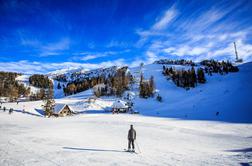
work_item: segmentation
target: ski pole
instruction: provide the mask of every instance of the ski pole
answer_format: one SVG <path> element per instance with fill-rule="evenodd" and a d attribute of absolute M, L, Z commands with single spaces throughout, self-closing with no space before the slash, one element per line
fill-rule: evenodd
<path fill-rule="evenodd" d="M 141 152 L 141 151 L 137 142 L 136 140 L 135 142 L 139 151 L 140 154 Z"/>

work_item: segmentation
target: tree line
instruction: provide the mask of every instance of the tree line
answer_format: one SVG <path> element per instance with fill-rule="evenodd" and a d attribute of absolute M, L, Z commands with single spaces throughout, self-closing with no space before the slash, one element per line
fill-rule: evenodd
<path fill-rule="evenodd" d="M 40 74 L 35 74 L 29 77 L 29 83 L 34 86 L 41 89 L 35 93 L 33 93 L 30 95 L 30 99 L 31 101 L 38 100 L 45 100 L 43 99 L 50 97 L 48 98 L 53 98 L 53 83 L 48 77 L 48 76 Z"/>
<path fill-rule="evenodd" d="M 183 59 L 177 60 L 163 59 L 159 60 L 158 60 L 153 63 L 158 64 L 163 64 L 164 65 L 166 64 L 169 65 L 167 64 L 172 65 L 188 65 L 195 66 L 196 64 L 191 60 L 187 60 Z"/>
<path fill-rule="evenodd" d="M 104 84 L 104 86 L 98 86 L 94 89 L 94 93 L 96 96 L 111 95 L 115 95 L 120 96 L 127 88 L 128 90 L 128 85 L 130 81 L 132 78 L 131 74 L 127 71 L 128 67 L 123 67 L 121 68 L 116 70 L 116 72 L 107 76 L 104 74 L 97 76 L 86 78 L 81 79 L 83 80 L 76 80 L 67 84 L 66 87 L 62 87 L 65 95 L 70 95 L 87 90 L 94 87 L 98 85 Z"/>
<path fill-rule="evenodd" d="M 51 85 L 47 88 L 40 88 L 39 91 L 38 91 L 35 93 L 31 93 L 30 97 L 29 97 L 31 101 L 42 100 L 46 99 L 47 98 L 53 98 L 54 96 L 53 88 L 53 84 L 49 84 Z"/>
<path fill-rule="evenodd" d="M 48 78 L 49 77 L 41 74 L 35 74 L 29 77 L 29 83 L 34 86 L 40 88 L 49 88 L 51 83 L 50 79 Z"/>
<path fill-rule="evenodd" d="M 175 69 L 175 68 L 163 66 L 163 75 L 168 76 L 172 79 L 172 80 L 178 87 L 182 87 L 188 89 L 186 88 L 194 87 L 198 84 L 196 83 L 205 83 L 206 81 L 204 72 L 203 68 L 198 68 L 196 72 L 194 67 L 192 65 L 191 69 L 185 70 L 186 69 L 179 70 Z"/>
<path fill-rule="evenodd" d="M 153 97 L 154 93 L 155 86 L 154 82 L 154 78 L 152 75 L 149 80 L 145 80 L 143 75 L 142 73 L 140 79 L 139 92 L 139 96 L 143 98 Z"/>
<path fill-rule="evenodd" d="M 205 83 L 206 81 L 205 74 L 203 73 L 206 73 L 211 76 L 212 76 L 212 73 L 218 73 L 222 75 L 224 74 L 228 74 L 230 72 L 238 72 L 239 70 L 240 69 L 236 66 L 233 66 L 231 62 L 227 61 L 226 62 L 224 61 L 220 62 L 213 60 L 203 60 L 203 61 L 199 63 L 205 67 L 201 68 L 203 67 L 198 67 L 196 72 L 193 64 L 191 68 L 192 69 L 186 70 L 185 69 L 179 70 L 175 69 L 175 68 L 163 66 L 163 75 L 168 76 L 172 79 L 175 84 L 179 87 L 187 88 L 194 87 L 198 84 L 196 83 Z"/>
<path fill-rule="evenodd" d="M 17 76 L 21 75 L 21 74 L 13 72 L 0 72 L 0 96 L 9 97 L 10 97 L 11 102 L 12 101 L 16 99 L 21 96 L 28 96 L 30 93 L 30 88 L 26 88 L 23 84 L 19 84 L 17 80 L 16 79 Z"/>
<path fill-rule="evenodd" d="M 236 66 L 233 66 L 231 62 L 227 61 L 226 62 L 224 61 L 220 62 L 213 60 L 203 60 L 200 64 L 205 66 L 205 73 L 206 73 L 211 76 L 213 72 L 214 73 L 218 73 L 222 75 L 224 74 L 228 74 L 230 72 L 238 72 L 239 70 L 240 69 Z"/>

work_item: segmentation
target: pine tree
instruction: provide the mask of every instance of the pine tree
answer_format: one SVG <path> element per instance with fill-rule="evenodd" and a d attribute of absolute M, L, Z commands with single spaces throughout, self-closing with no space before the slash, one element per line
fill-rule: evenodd
<path fill-rule="evenodd" d="M 13 88 L 10 88 L 9 94 L 10 92 L 10 97 L 11 101 L 15 100 L 18 96 L 18 91 L 15 87 L 11 87 Z"/>
<path fill-rule="evenodd" d="M 39 99 L 45 99 L 46 95 L 45 89 L 43 88 L 42 87 L 37 95 L 37 99 L 41 100 Z"/>
<path fill-rule="evenodd" d="M 54 108 L 55 104 L 55 103 L 54 99 L 50 99 L 48 97 L 45 101 L 44 99 L 44 105 L 43 105 L 45 116 L 50 117 L 53 113 Z"/>
<path fill-rule="evenodd" d="M 200 67 L 197 71 L 198 81 L 200 83 L 205 83 L 206 81 L 203 69 L 201 68 Z"/>
<path fill-rule="evenodd" d="M 60 83 L 58 83 L 57 88 L 57 89 L 61 89 L 61 87 Z"/>
<path fill-rule="evenodd" d="M 42 105 L 44 109 L 45 116 L 50 117 L 53 113 L 54 108 L 55 104 L 55 102 L 53 98 L 53 87 L 51 84 L 50 86 L 47 90 L 46 92 L 45 90 L 44 105 Z"/>
<path fill-rule="evenodd" d="M 76 91 L 76 87 L 74 83 L 73 83 L 69 85 L 68 88 L 70 94 L 74 94 Z"/>
<path fill-rule="evenodd" d="M 195 84 L 197 84 L 197 78 L 194 67 L 192 65 L 191 72 L 191 86 L 194 87 L 195 87 Z"/>
<path fill-rule="evenodd" d="M 54 83 L 50 81 L 49 83 L 48 92 L 48 97 L 49 99 L 53 99 L 54 97 L 53 84 Z"/>
<path fill-rule="evenodd" d="M 150 93 L 152 96 L 155 89 L 154 78 L 155 77 L 151 76 L 149 81 L 150 87 Z"/>
<path fill-rule="evenodd" d="M 143 82 L 144 78 L 143 73 L 141 73 L 140 78 L 140 84 Z"/>
<path fill-rule="evenodd" d="M 157 101 L 162 102 L 162 98 L 158 93 L 157 99 L 156 97 Z"/>

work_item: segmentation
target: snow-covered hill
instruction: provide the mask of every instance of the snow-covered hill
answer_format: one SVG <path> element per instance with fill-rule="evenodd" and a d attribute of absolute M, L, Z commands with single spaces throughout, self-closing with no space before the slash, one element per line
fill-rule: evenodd
<path fill-rule="evenodd" d="M 207 84 L 200 84 L 195 88 L 188 90 L 178 87 L 170 80 L 166 79 L 162 74 L 162 65 L 154 64 L 144 66 L 142 69 L 146 80 L 153 74 L 157 91 L 163 98 L 163 102 L 159 102 L 154 98 L 143 99 L 138 97 L 138 82 L 129 91 L 134 97 L 134 109 L 140 112 L 140 115 L 128 114 L 113 114 L 106 112 L 117 98 L 113 97 L 102 97 L 91 103 L 86 100 L 94 94 L 91 89 L 77 94 L 56 99 L 56 103 L 65 103 L 70 105 L 78 115 L 62 118 L 43 118 L 42 101 L 13 103 L 3 103 L 1 107 L 12 108 L 19 111 L 10 115 L 0 109 L 0 165 L 80 165 L 250 165 L 252 157 L 251 143 L 252 129 L 252 111 L 251 107 L 252 89 L 252 63 L 239 65 L 240 72 L 224 75 L 215 74 L 207 77 Z M 137 134 L 137 145 L 136 150 L 138 154 L 125 153 L 123 148 L 127 148 L 127 133 L 130 124 L 134 124 Z M 139 68 L 130 68 L 131 73 L 139 80 Z M 20 112 L 25 109 L 25 113 Z M 220 113 L 216 117 L 216 112 Z M 184 66 L 175 66 L 179 68 Z"/>
<path fill-rule="evenodd" d="M 153 116 L 171 117 L 184 119 L 205 120 L 212 120 L 234 122 L 252 122 L 252 108 L 251 104 L 252 90 L 252 63 L 248 63 L 239 66 L 240 71 L 236 73 L 230 73 L 226 75 L 215 74 L 212 76 L 206 76 L 207 80 L 207 84 L 198 84 L 198 86 L 187 91 L 185 89 L 177 87 L 171 80 L 168 81 L 162 74 L 162 65 L 153 64 L 143 67 L 144 76 L 149 79 L 152 74 L 154 77 L 156 88 L 163 99 L 162 104 L 155 99 L 142 99 L 137 97 L 135 103 L 135 109 L 139 110 L 141 114 Z M 219 112 L 219 116 L 216 116 L 216 112 Z M 139 70 L 136 67 L 134 70 Z M 182 66 L 176 66 L 180 68 Z M 137 73 L 136 71 L 131 73 Z"/>
<path fill-rule="evenodd" d="M 41 89 L 34 86 L 32 86 L 29 82 L 29 77 L 32 75 L 26 74 L 22 75 L 21 75 L 16 78 L 16 80 L 17 80 L 19 84 L 23 84 L 27 89 L 29 86 L 30 90 L 30 94 L 31 93 L 35 94 L 38 93 L 40 90 Z"/>
<path fill-rule="evenodd" d="M 96 69 L 90 70 L 86 70 L 82 69 L 78 70 L 73 70 L 61 73 L 63 72 L 60 71 L 59 73 L 57 72 L 50 73 L 47 75 L 55 79 L 56 79 L 57 75 L 58 77 L 62 77 L 64 78 L 66 82 L 80 81 L 84 79 L 89 78 L 89 79 L 95 77 L 103 76 L 108 77 L 109 75 L 113 75 L 117 72 L 115 71 L 119 68 L 116 66 L 111 66 L 113 67 L 103 68 Z"/>
<path fill-rule="evenodd" d="M 57 89 L 58 82 L 61 86 L 65 85 L 65 86 L 69 83 L 76 82 L 80 82 L 84 80 L 84 79 L 88 79 L 89 80 L 93 78 L 104 77 L 102 78 L 107 78 L 115 75 L 118 69 L 122 69 L 121 68 L 116 66 L 111 66 L 113 67 L 101 68 L 90 70 L 79 69 L 63 71 L 62 70 L 49 73 L 48 76 L 52 79 L 54 86 L 54 97 L 58 99 L 64 97 L 64 95 L 63 88 L 59 89 Z"/>
<path fill-rule="evenodd" d="M 163 99 L 163 102 L 158 102 L 155 97 L 153 98 L 143 99 L 138 97 L 139 91 L 138 87 L 139 85 L 138 81 L 130 90 L 130 94 L 134 94 L 134 109 L 138 111 L 143 115 L 163 117 L 170 117 L 183 119 L 200 120 L 209 120 L 233 122 L 252 122 L 252 111 L 251 107 L 252 87 L 252 63 L 247 63 L 239 66 L 240 71 L 236 73 L 230 73 L 226 75 L 214 74 L 211 76 L 206 75 L 207 83 L 205 84 L 200 84 L 195 88 L 188 90 L 178 87 L 170 80 L 167 80 L 162 74 L 162 65 L 156 64 L 145 65 L 142 70 L 146 79 L 150 79 L 150 76 L 154 76 L 155 84 L 157 93 L 161 95 Z M 74 107 L 79 111 L 82 112 L 86 110 L 87 106 L 82 108 L 79 104 L 94 94 L 91 89 L 72 96 L 64 97 L 63 90 L 61 89 L 57 89 L 57 85 L 58 81 L 54 80 L 54 93 L 57 99 L 56 102 L 69 104 Z M 97 75 L 97 73 L 102 74 L 106 73 L 110 75 L 115 67 L 110 68 L 94 70 L 86 75 L 78 75 L 84 77 Z M 96 101 L 104 101 L 106 108 L 111 106 L 114 100 L 118 99 L 114 97 L 103 97 Z M 136 80 L 140 80 L 140 71 L 139 66 L 135 68 L 129 68 L 130 72 L 132 73 Z M 28 81 L 24 75 L 18 78 L 25 83 Z M 173 65 L 173 67 L 180 68 L 188 68 L 188 66 Z M 15 104 L 7 104 L 11 107 L 16 108 Z M 78 104 L 78 108 L 74 106 Z M 35 109 L 35 105 L 31 111 Z M 215 115 L 219 112 L 218 116 Z"/>

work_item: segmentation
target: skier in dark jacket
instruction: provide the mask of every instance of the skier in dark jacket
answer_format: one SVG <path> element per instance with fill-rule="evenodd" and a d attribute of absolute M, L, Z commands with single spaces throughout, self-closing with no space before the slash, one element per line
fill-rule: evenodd
<path fill-rule="evenodd" d="M 134 140 L 136 140 L 136 132 L 134 128 L 133 129 L 133 124 L 132 126 L 131 124 L 130 129 L 128 132 L 128 151 L 132 150 L 131 149 L 131 144 L 132 146 L 132 147 L 133 152 L 135 147 L 134 144 Z"/>

